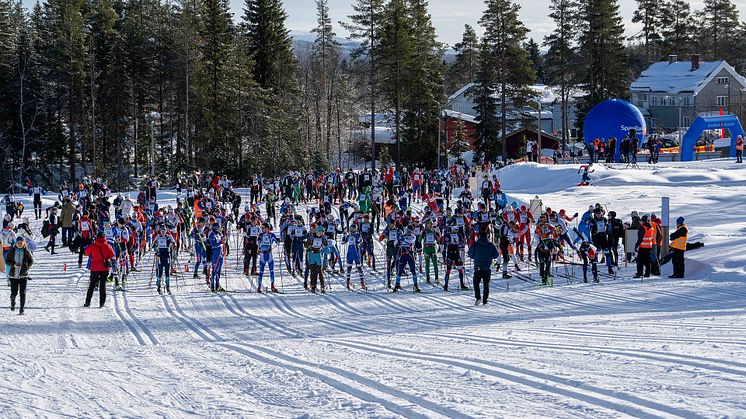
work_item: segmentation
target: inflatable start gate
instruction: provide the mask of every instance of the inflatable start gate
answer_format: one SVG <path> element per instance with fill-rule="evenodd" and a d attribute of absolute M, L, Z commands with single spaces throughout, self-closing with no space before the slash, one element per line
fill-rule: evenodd
<path fill-rule="evenodd" d="M 703 131 L 715 129 L 725 129 L 729 130 L 731 137 L 731 143 L 728 157 L 735 157 L 735 141 L 739 135 L 744 136 L 744 132 L 740 122 L 736 115 L 726 115 L 724 116 L 699 116 L 693 122 L 682 139 L 680 146 L 680 161 L 692 161 L 694 157 L 696 143 Z"/>

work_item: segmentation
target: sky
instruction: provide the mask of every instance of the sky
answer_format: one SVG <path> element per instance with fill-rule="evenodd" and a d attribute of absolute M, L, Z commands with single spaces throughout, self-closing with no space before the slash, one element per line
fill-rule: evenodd
<path fill-rule="evenodd" d="M 450 46 L 460 41 L 463 32 L 464 24 L 470 24 L 481 34 L 477 24 L 484 8 L 484 0 L 429 0 L 429 7 L 439 40 L 446 43 Z M 529 36 L 539 42 L 553 29 L 553 24 L 548 15 L 550 0 L 514 0 L 521 6 L 520 17 L 530 31 Z M 294 32 L 309 32 L 315 25 L 315 0 L 284 0 L 285 8 L 288 14 L 287 27 Z M 346 34 L 337 22 L 341 20 L 347 20 L 347 16 L 352 12 L 352 0 L 329 0 L 330 12 L 337 34 L 344 37 Z M 636 0 L 619 0 L 620 11 L 625 21 L 626 35 L 631 36 L 639 31 L 640 26 L 631 22 L 632 16 L 636 7 Z M 732 0 L 738 9 L 742 20 L 746 20 L 746 0 Z M 241 15 L 242 0 L 230 0 L 236 14 Z M 690 1 L 693 10 L 701 9 L 703 5 L 703 0 Z"/>

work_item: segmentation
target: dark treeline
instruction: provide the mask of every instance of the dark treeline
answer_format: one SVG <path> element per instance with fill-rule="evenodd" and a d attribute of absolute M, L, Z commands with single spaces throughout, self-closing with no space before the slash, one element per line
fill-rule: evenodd
<path fill-rule="evenodd" d="M 641 0 L 634 18 L 644 29 L 632 39 L 626 39 L 616 0 L 551 0 L 549 16 L 557 26 L 541 43 L 526 39 L 528 31 L 518 17 L 519 6 L 509 0 L 487 0 L 480 23 L 485 33 L 481 38 L 467 25 L 462 42 L 455 44 L 456 60 L 448 66 L 443 59 L 446 45 L 438 43 L 425 0 L 355 0 L 353 14 L 343 22 L 331 22 L 326 0 L 316 0 L 315 42 L 294 45 L 285 24 L 286 15 L 281 0 L 245 0 L 242 16 L 232 16 L 227 0 L 48 0 L 25 11 L 18 0 L 0 0 L 0 143 L 2 188 L 27 176 L 50 186 L 86 174 L 105 177 L 117 188 L 126 187 L 152 172 L 169 182 L 183 172 L 217 170 L 241 181 L 254 172 L 271 174 L 293 169 L 322 169 L 340 164 L 349 148 L 362 158 L 370 155 L 369 140 L 348 147 L 359 116 L 373 111 L 390 115 L 398 152 L 390 158 L 431 167 L 436 164 L 438 116 L 447 95 L 470 81 L 478 82 L 473 90 L 479 121 L 476 158 L 494 158 L 500 154 L 505 131 L 504 103 L 530 103 L 529 84 L 539 81 L 562 87 L 563 106 L 574 88 L 587 92 L 580 109 L 581 116 L 597 101 L 611 97 L 627 97 L 628 82 L 650 63 L 672 53 L 684 58 L 696 51 L 706 59 L 725 59 L 741 71 L 746 63 L 744 27 L 731 0 L 706 0 L 703 11 L 690 10 L 689 2 L 678 0 L 659 1 Z M 350 54 L 343 54 L 333 27 L 342 25 L 359 44 Z"/>

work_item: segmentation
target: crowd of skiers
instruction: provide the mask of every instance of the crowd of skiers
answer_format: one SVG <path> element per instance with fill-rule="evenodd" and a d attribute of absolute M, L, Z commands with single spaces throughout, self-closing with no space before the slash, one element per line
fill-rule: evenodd
<path fill-rule="evenodd" d="M 327 290 L 330 275 L 340 275 L 348 289 L 367 290 L 366 272 L 384 270 L 385 286 L 395 293 L 402 289 L 402 279 L 408 272 L 414 292 L 419 292 L 423 282 L 451 290 L 451 275 L 458 275 L 458 289 L 469 289 L 465 275 L 466 258 L 473 259 L 473 285 L 477 304 L 487 303 L 492 268 L 499 270 L 506 279 L 514 275 L 529 281 L 524 271 L 532 264 L 537 266 L 542 285 L 551 285 L 553 263 L 582 264 L 584 282 L 599 282 L 599 263 L 604 263 L 610 276 L 619 264 L 619 246 L 625 239 L 627 229 L 638 230 L 633 254 L 621 255 L 629 261 L 636 255 L 637 278 L 660 274 L 660 265 L 672 259 L 675 278 L 683 278 L 687 231 L 683 218 L 678 218 L 669 255 L 661 255 L 662 231 L 658 217 L 631 213 L 631 221 L 626 223 L 597 203 L 581 215 L 544 208 L 537 215 L 502 192 L 498 173 L 484 165 L 484 175 L 474 180 L 477 168 L 458 165 L 442 170 L 396 170 L 391 164 L 380 172 L 336 170 L 330 173 L 292 172 L 278 178 L 251 176 L 245 204 L 226 176 L 215 176 L 206 184 L 178 181 L 174 205 L 165 205 L 157 178 L 149 180 L 135 198 L 112 193 L 104 180 L 86 177 L 71 188 L 64 183 L 53 206 L 35 209 L 36 218 L 44 218 L 41 233 L 47 240 L 44 249 L 54 254 L 59 233 L 61 245 L 78 254 L 78 267 L 83 269 L 84 257 L 91 274 L 84 306 L 88 306 L 97 287 L 100 307 L 105 304 L 107 279 L 119 290 L 125 287 L 129 273 L 140 271 L 150 274 L 158 293 L 171 293 L 171 278 L 183 264 L 194 261 L 188 268 L 194 278 L 202 277 L 212 292 L 223 291 L 222 274 L 233 249 L 245 275 L 257 277 L 257 292 L 278 292 L 275 280 L 275 263 L 282 263 L 285 271 L 302 279 L 305 288 L 313 293 Z M 2 234 L 3 256 L 13 289 L 12 301 L 19 291 L 23 310 L 28 269 L 34 261 L 27 244 L 35 239 L 27 216 L 16 226 L 17 212 L 4 217 Z M 31 189 L 35 198 L 50 193 L 38 186 Z M 264 287 L 265 272 L 269 277 L 269 287 Z"/>

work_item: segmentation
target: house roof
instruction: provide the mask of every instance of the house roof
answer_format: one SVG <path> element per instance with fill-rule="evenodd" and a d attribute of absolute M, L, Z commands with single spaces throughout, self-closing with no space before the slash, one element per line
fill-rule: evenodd
<path fill-rule="evenodd" d="M 664 92 L 674 94 L 685 92 L 696 95 L 718 74 L 724 69 L 743 86 L 746 86 L 746 79 L 735 72 L 734 68 L 724 61 L 702 61 L 698 69 L 692 71 L 690 61 L 672 62 L 665 61 L 655 63 L 642 72 L 641 76 L 631 84 L 630 90 L 637 91 Z"/>

